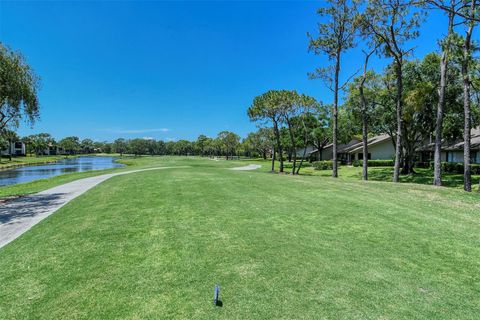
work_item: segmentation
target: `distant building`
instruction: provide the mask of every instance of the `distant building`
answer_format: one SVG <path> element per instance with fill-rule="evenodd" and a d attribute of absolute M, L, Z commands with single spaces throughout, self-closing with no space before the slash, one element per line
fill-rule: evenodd
<path fill-rule="evenodd" d="M 389 160 L 394 158 L 395 150 L 390 136 L 386 135 L 386 134 L 372 137 L 368 139 L 368 152 L 367 159 L 372 160 Z M 363 142 L 357 139 L 353 139 L 348 144 L 338 144 L 337 151 L 338 160 L 346 164 L 350 164 L 356 160 L 364 160 L 363 149 Z M 321 160 L 331 160 L 333 157 L 333 144 L 327 144 L 320 152 L 316 149 L 313 149 L 309 154 L 312 159 Z"/>
<path fill-rule="evenodd" d="M 453 162 L 464 163 L 463 151 L 464 152 L 464 140 L 460 140 L 456 141 L 443 141 L 441 151 L 441 162 Z M 471 136 L 471 147 L 470 151 L 471 163 L 480 164 L 480 128 L 472 129 Z M 433 161 L 434 155 L 434 142 L 425 145 L 419 148 L 418 150 L 421 161 L 424 162 Z"/>
<path fill-rule="evenodd" d="M 42 152 L 40 153 L 43 155 L 60 155 L 65 154 L 65 153 L 64 149 L 58 146 L 53 144 L 49 144 L 49 146 Z"/>
<path fill-rule="evenodd" d="M 368 139 L 368 152 L 367 159 L 372 160 L 387 160 L 394 159 L 395 155 L 395 150 L 392 139 L 389 135 L 383 134 Z M 337 150 L 338 160 L 345 164 L 351 164 L 354 160 L 364 160 L 363 149 L 363 143 L 357 139 L 353 139 L 347 144 L 339 144 Z M 443 141 L 442 145 L 441 158 L 441 162 L 454 162 L 463 163 L 463 153 L 464 143 L 462 139 L 457 141 Z M 471 138 L 471 163 L 480 164 L 480 128 L 472 129 Z M 331 160 L 333 153 L 333 144 L 327 144 L 320 152 L 315 148 L 310 148 L 309 157 L 313 160 Z M 433 161 L 434 143 L 430 142 L 416 149 L 417 151 L 417 160 L 421 162 L 426 162 Z M 301 155 L 301 149 L 297 155 Z"/>
<path fill-rule="evenodd" d="M 16 141 L 18 142 L 13 142 L 9 144 L 9 146 L 5 149 L 0 151 L 0 153 L 2 156 L 6 156 L 10 155 L 15 156 L 25 156 L 26 154 L 26 150 L 25 143 L 24 143 L 20 141 Z"/>

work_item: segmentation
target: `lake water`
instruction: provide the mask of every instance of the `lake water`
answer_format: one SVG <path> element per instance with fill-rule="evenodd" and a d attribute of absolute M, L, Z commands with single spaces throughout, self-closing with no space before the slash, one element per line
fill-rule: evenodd
<path fill-rule="evenodd" d="M 47 178 L 67 173 L 80 172 L 123 167 L 125 165 L 114 162 L 115 158 L 111 157 L 81 157 L 64 159 L 52 164 L 25 166 L 9 170 L 0 171 L 0 186 L 12 185 L 15 184 L 29 182 L 35 180 Z"/>

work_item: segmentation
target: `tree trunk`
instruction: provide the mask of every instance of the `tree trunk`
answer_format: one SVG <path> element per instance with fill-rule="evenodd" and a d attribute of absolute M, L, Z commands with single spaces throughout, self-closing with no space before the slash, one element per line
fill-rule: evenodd
<path fill-rule="evenodd" d="M 298 175 L 301 168 L 303 164 L 304 159 L 306 155 L 307 146 L 305 146 L 304 149 L 302 159 L 301 159 L 298 167 L 296 173 Z"/>
<path fill-rule="evenodd" d="M 438 93 L 439 95 L 439 99 L 437 109 L 437 114 L 435 132 L 434 162 L 434 179 L 433 184 L 436 186 L 442 186 L 441 158 L 442 135 L 445 104 L 446 81 L 448 66 L 449 44 L 451 35 L 453 34 L 453 24 L 455 15 L 453 9 L 448 15 L 449 20 L 447 38 L 447 43 L 443 50 L 440 62 L 440 85 Z M 451 8 L 455 9 L 455 1 L 451 0 Z"/>
<path fill-rule="evenodd" d="M 402 148 L 402 138 L 403 118 L 402 120 L 403 112 L 403 101 L 402 97 L 403 89 L 403 83 L 402 58 L 398 57 L 396 60 L 396 82 L 397 86 L 396 95 L 396 110 L 397 124 L 395 160 L 394 169 L 393 182 L 397 183 L 399 180 L 400 168 L 401 164 Z"/>
<path fill-rule="evenodd" d="M 374 50 L 365 55 L 364 69 L 362 79 L 360 83 L 359 90 L 361 106 L 362 120 L 362 143 L 363 147 L 362 176 L 363 180 L 368 180 L 368 121 L 367 108 L 367 104 L 364 92 L 364 85 L 367 77 L 367 73 L 368 63 L 370 55 L 376 51 Z"/>
<path fill-rule="evenodd" d="M 368 128 L 366 112 L 363 112 L 362 119 L 362 133 L 363 153 L 362 174 L 363 181 L 364 180 L 368 180 Z M 363 95 L 363 91 L 362 89 L 362 93 Z"/>
<path fill-rule="evenodd" d="M 409 141 L 406 139 L 404 139 L 405 153 L 402 173 L 405 174 L 413 174 L 414 172 L 414 160 L 415 146 L 415 142 Z"/>
<path fill-rule="evenodd" d="M 292 171 L 292 175 L 295 175 L 296 171 L 296 163 L 297 159 L 296 146 L 293 131 L 291 127 L 290 119 L 287 117 L 286 121 L 287 123 L 288 129 L 292 147 L 293 153 L 293 162 Z"/>
<path fill-rule="evenodd" d="M 318 143 L 315 146 L 317 150 L 316 159 L 316 161 L 320 161 L 321 159 L 321 144 L 319 140 L 315 142 Z"/>
<path fill-rule="evenodd" d="M 306 155 L 307 148 L 308 142 L 308 133 L 304 122 L 302 119 L 302 123 L 304 131 L 304 148 L 302 158 L 298 167 L 296 174 L 298 175 L 301 168 Z"/>
<path fill-rule="evenodd" d="M 273 144 L 272 149 L 272 154 L 271 159 L 272 157 L 271 169 L 272 173 L 275 169 L 275 147 Z"/>
<path fill-rule="evenodd" d="M 332 177 L 338 178 L 337 149 L 337 137 L 338 115 L 338 99 L 339 83 L 340 63 L 340 59 L 341 53 L 338 49 L 336 56 L 335 70 L 334 81 L 334 92 L 333 115 L 333 122 L 332 153 Z"/>
<path fill-rule="evenodd" d="M 435 132 L 434 162 L 434 180 L 433 184 L 436 186 L 442 186 L 441 167 L 441 155 L 442 135 L 443 121 L 445 102 L 446 75 L 447 71 L 447 53 L 444 51 L 441 58 L 440 65 L 440 78 L 439 99 L 437 109 L 437 114 Z"/>
<path fill-rule="evenodd" d="M 469 75 L 464 75 L 464 136 L 464 190 L 471 193 L 471 179 L 470 156 L 471 135 L 470 128 L 471 107 L 470 104 L 470 92 L 469 83 L 465 79 Z"/>
<path fill-rule="evenodd" d="M 470 131 L 471 119 L 470 87 L 471 85 L 469 70 L 471 55 L 471 36 L 473 31 L 474 25 L 473 21 L 469 22 L 469 26 L 466 33 L 463 49 L 462 73 L 464 97 L 464 190 L 471 193 L 471 174 L 470 159 L 471 133 Z M 471 14 L 474 15 L 475 5 L 475 0 L 471 1 Z"/>
<path fill-rule="evenodd" d="M 275 120 L 273 120 L 274 126 L 274 132 L 277 144 L 277 150 L 279 157 L 279 163 L 280 161 L 279 168 L 279 172 L 282 173 L 284 172 L 283 153 L 282 147 L 280 139 L 280 135 L 277 121 Z"/>

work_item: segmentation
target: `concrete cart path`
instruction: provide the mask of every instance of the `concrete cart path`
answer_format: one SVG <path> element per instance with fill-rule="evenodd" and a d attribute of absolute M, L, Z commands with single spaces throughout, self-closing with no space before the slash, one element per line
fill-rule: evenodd
<path fill-rule="evenodd" d="M 174 168 L 185 168 L 186 166 L 178 167 L 159 167 L 135 170 L 102 175 L 81 179 L 52 188 L 38 193 L 18 198 L 4 203 L 0 203 L 0 248 L 12 241 L 27 231 L 40 221 L 44 219 L 69 202 L 100 183 L 112 177 L 116 176 L 145 171 Z"/>

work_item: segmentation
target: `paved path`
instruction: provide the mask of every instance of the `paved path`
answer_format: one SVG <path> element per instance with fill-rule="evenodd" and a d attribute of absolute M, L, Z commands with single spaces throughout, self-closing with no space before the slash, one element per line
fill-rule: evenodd
<path fill-rule="evenodd" d="M 173 168 L 186 168 L 184 167 L 159 167 L 155 168 L 142 169 L 102 175 L 81 179 L 52 188 L 38 193 L 22 197 L 12 200 L 0 205 L 0 248 L 12 241 L 27 231 L 36 224 L 50 215 L 69 202 L 98 184 L 114 176 L 128 174 L 136 172 Z"/>
<path fill-rule="evenodd" d="M 256 169 L 261 168 L 261 165 L 253 164 L 251 164 L 246 166 L 240 167 L 231 168 L 230 170 L 241 171 L 255 170 Z"/>

